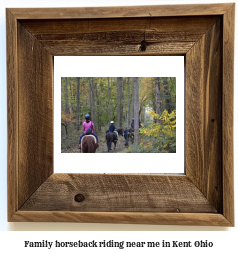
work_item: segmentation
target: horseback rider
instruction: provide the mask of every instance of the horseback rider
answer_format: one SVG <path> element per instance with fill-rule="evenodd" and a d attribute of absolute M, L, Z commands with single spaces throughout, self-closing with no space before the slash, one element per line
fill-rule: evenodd
<path fill-rule="evenodd" d="M 115 130 L 115 128 L 114 121 L 111 121 L 110 124 L 109 128 L 109 132 L 114 132 Z"/>
<path fill-rule="evenodd" d="M 131 127 L 130 131 L 131 130 L 133 133 L 134 131 L 134 118 L 132 118 Z M 139 121 L 139 128 L 142 128 L 141 121 Z"/>
<path fill-rule="evenodd" d="M 80 137 L 79 140 L 79 144 L 78 149 L 81 149 L 81 140 L 84 135 L 93 135 L 97 138 L 96 139 L 98 143 L 98 138 L 96 134 L 94 132 L 94 124 L 91 120 L 90 122 L 90 115 L 88 114 L 85 115 L 85 120 L 83 124 L 83 133 Z"/>
<path fill-rule="evenodd" d="M 110 124 L 109 128 L 106 132 L 106 133 L 110 132 L 114 132 L 112 133 L 116 134 L 116 138 L 118 141 L 119 136 L 118 138 L 118 132 L 114 130 L 116 129 L 114 123 L 114 121 L 111 121 Z"/>

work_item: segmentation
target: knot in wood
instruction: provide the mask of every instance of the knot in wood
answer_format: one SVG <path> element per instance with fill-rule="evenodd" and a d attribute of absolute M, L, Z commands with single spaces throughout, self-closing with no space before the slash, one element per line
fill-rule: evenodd
<path fill-rule="evenodd" d="M 146 51 L 147 46 L 147 42 L 144 40 L 141 41 L 140 51 Z"/>
<path fill-rule="evenodd" d="M 76 196 L 75 194 L 74 200 L 77 202 L 82 202 L 85 198 L 83 194 L 77 194 Z"/>

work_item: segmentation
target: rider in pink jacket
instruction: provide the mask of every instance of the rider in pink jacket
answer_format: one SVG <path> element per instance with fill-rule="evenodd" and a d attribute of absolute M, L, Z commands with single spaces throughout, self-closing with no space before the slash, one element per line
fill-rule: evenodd
<path fill-rule="evenodd" d="M 81 149 L 81 140 L 84 135 L 86 135 L 87 130 L 91 127 L 92 124 L 92 130 L 91 134 L 95 136 L 98 143 L 98 138 L 96 134 L 94 132 L 95 127 L 93 122 L 91 121 L 90 120 L 90 116 L 91 115 L 87 114 L 85 116 L 86 121 L 83 124 L 83 133 L 80 137 L 79 140 L 79 144 L 78 148 Z"/>
<path fill-rule="evenodd" d="M 86 133 L 86 132 L 91 126 L 92 123 L 92 134 L 94 130 L 94 123 L 90 121 L 88 122 L 85 121 L 83 124 L 83 131 L 85 135 Z"/>

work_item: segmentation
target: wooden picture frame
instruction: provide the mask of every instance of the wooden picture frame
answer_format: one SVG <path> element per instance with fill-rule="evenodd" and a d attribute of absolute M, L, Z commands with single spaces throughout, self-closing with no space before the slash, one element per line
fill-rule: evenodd
<path fill-rule="evenodd" d="M 7 36 L 8 146 L 8 221 L 15 222 L 80 222 L 123 223 L 174 225 L 234 226 L 233 142 L 233 89 L 234 55 L 234 28 L 235 4 L 186 5 L 79 8 L 14 8 L 6 9 Z M 54 174 L 53 165 L 53 79 L 54 55 L 133 55 L 137 56 L 152 55 L 184 55 L 186 60 L 185 139 L 185 175 L 123 174 Z"/>

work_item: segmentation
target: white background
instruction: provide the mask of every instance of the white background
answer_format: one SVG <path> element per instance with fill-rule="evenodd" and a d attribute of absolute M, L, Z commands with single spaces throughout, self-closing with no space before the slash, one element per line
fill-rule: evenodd
<path fill-rule="evenodd" d="M 135 56 L 104 56 L 78 57 L 54 57 L 54 114 L 54 172 L 57 173 L 146 173 L 184 173 L 184 56 L 145 56 L 141 57 Z M 105 153 L 86 154 L 82 153 L 61 153 L 61 77 L 90 77 L 96 77 L 164 77 L 176 77 L 176 153 L 157 153 L 152 154 L 146 153 L 128 153 L 130 154 L 114 153 L 109 154 Z M 155 161 L 159 161 L 159 167 L 155 165 Z M 79 136 L 83 133 L 81 129 Z M 126 167 L 124 161 L 127 161 Z M 145 70 L 144 66 L 148 66 Z"/>
<path fill-rule="evenodd" d="M 103 235 L 106 240 L 120 238 L 129 240 L 135 238 L 139 240 L 144 239 L 148 241 L 151 239 L 166 240 L 179 240 L 186 241 L 194 239 L 202 240 L 205 239 L 214 241 L 215 247 L 212 249 L 178 249 L 159 250 L 155 249 L 154 252 L 169 253 L 175 250 L 178 253 L 202 253 L 216 253 L 220 251 L 224 252 L 237 253 L 237 248 L 238 226 L 233 228 L 215 227 L 166 226 L 150 225 L 128 225 L 120 224 L 62 223 L 7 223 L 7 183 L 7 128 L 6 119 L 7 115 L 6 104 L 6 58 L 5 25 L 5 7 L 59 7 L 100 6 L 136 5 L 173 4 L 210 3 L 237 2 L 228 0 L 216 1 L 211 0 L 207 1 L 202 0 L 200 1 L 192 0 L 188 1 L 170 1 L 161 0 L 147 1 L 143 0 L 139 1 L 127 0 L 108 1 L 104 0 L 96 1 L 56 0 L 58 1 L 40 0 L 31 1 L 29 0 L 1 0 L 0 5 L 0 107 L 0 133 L 1 137 L 0 148 L 0 208 L 0 229 L 3 231 L 25 231 L 23 232 L 0 232 L 0 240 L 2 253 L 9 253 L 13 250 L 20 252 L 25 251 L 30 253 L 35 252 L 43 253 L 43 250 L 23 249 L 23 240 L 31 239 L 35 241 L 48 240 L 56 240 L 56 238 L 78 240 L 84 238 L 90 239 L 94 238 L 101 239 Z M 238 112 L 237 75 L 235 72 L 235 93 L 234 108 L 235 106 L 234 123 L 234 151 L 237 155 L 238 143 L 237 134 Z M 236 201 L 235 205 L 237 218 L 238 213 L 237 200 L 237 185 L 238 181 L 237 177 L 238 161 L 238 157 L 234 155 L 235 163 L 235 195 Z M 236 42 L 235 57 L 235 68 L 237 71 L 237 44 Z M 90 232 L 56 232 L 52 233 L 51 230 L 60 231 L 92 231 Z M 236 18 L 236 39 L 237 35 L 238 23 Z M 142 253 L 143 249 L 132 250 Z M 114 231 L 112 232 L 96 232 L 101 230 L 106 231 Z M 135 233 L 126 231 L 140 231 Z M 80 250 L 76 249 L 75 252 L 79 253 Z M 238 13 L 236 4 L 236 14 Z M 106 251 L 111 252 L 111 248 Z M 29 231 L 37 231 L 35 232 L 27 232 Z"/>

